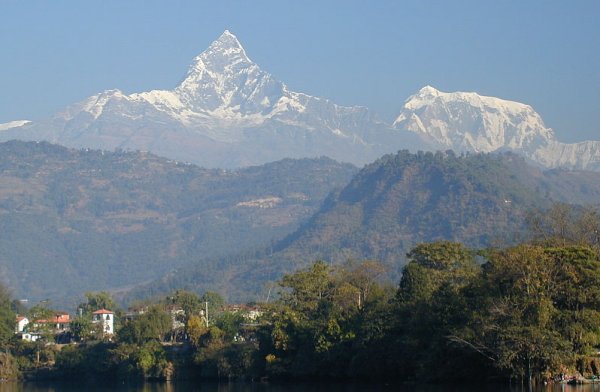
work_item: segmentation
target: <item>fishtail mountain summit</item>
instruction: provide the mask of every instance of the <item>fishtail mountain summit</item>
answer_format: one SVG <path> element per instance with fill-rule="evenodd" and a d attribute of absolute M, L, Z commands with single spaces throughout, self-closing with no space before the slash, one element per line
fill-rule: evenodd
<path fill-rule="evenodd" d="M 117 89 L 105 91 L 69 106 L 50 118 L 37 122 L 22 120 L 0 124 L 0 141 L 12 140 L 45 141 L 70 147 L 112 150 L 118 149 L 147 151 L 169 158 L 209 167 L 235 168 L 266 163 L 281 159 L 326 156 L 341 161 L 362 165 L 399 149 L 418 150 L 447 150 L 475 152 L 514 151 L 542 166 L 600 170 L 600 142 L 562 143 L 556 140 L 553 132 L 530 106 L 474 93 L 443 93 L 428 85 L 407 99 L 393 124 L 386 123 L 365 107 L 337 105 L 330 100 L 292 91 L 281 81 L 262 69 L 251 60 L 235 35 L 226 30 L 219 38 L 194 59 L 181 83 L 173 89 L 126 94 Z"/>

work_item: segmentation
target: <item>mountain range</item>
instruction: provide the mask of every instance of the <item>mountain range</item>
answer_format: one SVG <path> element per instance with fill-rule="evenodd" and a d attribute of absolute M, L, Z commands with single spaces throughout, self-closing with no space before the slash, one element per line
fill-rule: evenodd
<path fill-rule="evenodd" d="M 211 167 L 233 168 L 261 164 L 285 158 L 295 158 L 327 156 L 340 161 L 362 165 L 400 149 L 419 150 L 447 150 L 475 152 L 514 151 L 542 166 L 600 170 L 600 143 L 591 141 L 572 144 L 557 142 L 552 130 L 545 126 L 541 118 L 530 106 L 474 93 L 445 93 L 428 86 L 407 99 L 393 124 L 378 119 L 368 108 L 339 106 L 328 100 L 293 91 L 251 60 L 238 40 L 231 32 L 225 31 L 210 47 L 195 58 L 182 82 L 173 89 L 126 94 L 118 90 L 107 90 L 67 107 L 50 118 L 38 122 L 16 121 L 0 125 L 0 140 L 47 141 L 71 147 L 110 150 L 118 149 L 146 151 L 175 160 Z"/>

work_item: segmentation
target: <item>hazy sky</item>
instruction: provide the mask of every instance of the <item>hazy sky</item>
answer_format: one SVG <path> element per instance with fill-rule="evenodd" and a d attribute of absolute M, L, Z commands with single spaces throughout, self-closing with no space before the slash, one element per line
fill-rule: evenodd
<path fill-rule="evenodd" d="M 600 1 L 522 1 L 483 0 L 398 1 L 252 0 L 234 1 L 64 0 L 42 1 L 0 0 L 0 123 L 20 119 L 38 119 L 48 116 L 67 105 L 106 89 L 118 88 L 127 93 L 175 87 L 182 78 L 193 57 L 202 51 L 227 28 L 237 35 L 250 58 L 294 90 L 331 99 L 338 104 L 367 106 L 383 118 L 392 121 L 407 97 L 427 83 L 443 91 L 470 91 L 531 104 L 563 142 L 600 138 Z"/>

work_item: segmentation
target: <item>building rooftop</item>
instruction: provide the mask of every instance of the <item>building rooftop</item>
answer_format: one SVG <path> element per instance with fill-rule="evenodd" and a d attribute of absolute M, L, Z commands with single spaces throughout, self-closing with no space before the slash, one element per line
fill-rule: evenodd
<path fill-rule="evenodd" d="M 115 313 L 111 311 L 106 309 L 101 309 L 96 311 L 95 310 L 92 314 L 113 314 Z"/>

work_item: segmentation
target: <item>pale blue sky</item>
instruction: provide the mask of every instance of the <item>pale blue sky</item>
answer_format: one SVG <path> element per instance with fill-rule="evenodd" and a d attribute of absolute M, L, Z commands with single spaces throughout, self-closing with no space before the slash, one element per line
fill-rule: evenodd
<path fill-rule="evenodd" d="M 106 89 L 118 88 L 128 93 L 175 86 L 184 75 L 192 58 L 203 50 L 227 28 L 237 35 L 251 59 L 295 90 L 330 99 L 339 104 L 367 106 L 386 120 L 392 120 L 406 98 L 427 83 L 443 91 L 472 91 L 531 104 L 564 142 L 600 138 L 600 1 L 481 1 L 346 1 L 302 0 L 187 1 L 111 0 L 96 1 L 68 0 L 38 1 L 0 0 L 0 123 L 18 119 L 41 119 L 69 104 Z"/>

